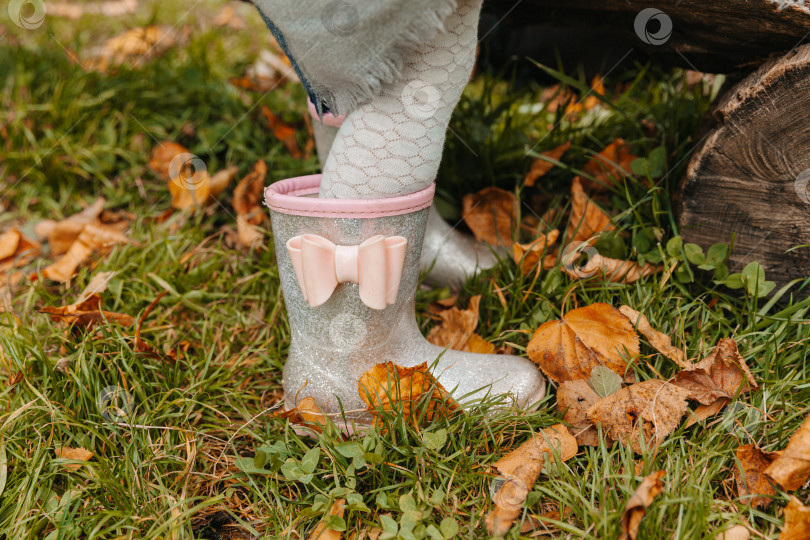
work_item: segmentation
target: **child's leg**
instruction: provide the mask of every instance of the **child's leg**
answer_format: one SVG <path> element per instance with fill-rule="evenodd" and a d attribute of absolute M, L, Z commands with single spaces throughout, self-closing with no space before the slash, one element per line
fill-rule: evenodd
<path fill-rule="evenodd" d="M 445 29 L 432 41 L 427 43 L 405 64 L 401 80 L 385 86 L 375 99 L 348 114 L 337 135 L 324 168 L 319 197 L 328 198 L 365 199 L 390 197 L 416 192 L 434 182 L 441 158 L 446 132 L 451 115 L 470 76 L 475 58 L 478 22 L 482 0 L 459 0 L 458 10 L 445 20 Z"/>

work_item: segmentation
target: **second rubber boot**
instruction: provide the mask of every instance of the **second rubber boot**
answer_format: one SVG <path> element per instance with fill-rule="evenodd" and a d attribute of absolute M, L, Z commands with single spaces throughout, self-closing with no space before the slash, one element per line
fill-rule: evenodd
<path fill-rule="evenodd" d="M 481 270 L 492 268 L 497 262 L 497 257 L 487 244 L 477 241 L 469 235 L 461 233 L 446 222 L 436 209 L 435 205 L 431 204 L 420 262 L 421 269 L 428 272 L 424 282 L 434 286 L 449 286 L 457 290 L 468 277 Z M 314 138 L 320 163 L 323 168 L 333 142 L 345 116 L 335 116 L 330 113 L 324 114 L 323 119 L 319 118 L 315 106 L 308 101 L 308 108 L 312 121 Z"/>
<path fill-rule="evenodd" d="M 513 396 L 519 406 L 529 407 L 544 397 L 546 382 L 535 364 L 518 356 L 480 354 L 444 349 L 427 342 L 417 326 L 414 311 L 414 301 L 419 275 L 419 260 L 434 189 L 433 185 L 416 193 L 391 198 L 355 200 L 317 198 L 321 175 L 286 179 L 271 185 L 265 191 L 266 203 L 270 209 L 278 266 L 291 332 L 291 344 L 283 375 L 286 407 L 291 407 L 305 397 L 312 397 L 326 413 L 338 413 L 343 408 L 348 417 L 362 422 L 369 418 L 357 387 L 360 377 L 378 363 L 390 362 L 403 367 L 413 367 L 426 362 L 440 382 L 462 406 L 489 394 Z"/>

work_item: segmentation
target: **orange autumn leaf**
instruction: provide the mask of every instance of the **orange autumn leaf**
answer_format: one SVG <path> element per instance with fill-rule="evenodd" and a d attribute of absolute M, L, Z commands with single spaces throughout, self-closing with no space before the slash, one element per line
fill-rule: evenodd
<path fill-rule="evenodd" d="M 169 169 L 170 164 L 175 157 L 181 154 L 186 154 L 190 153 L 187 148 L 177 143 L 170 141 L 163 141 L 155 146 L 152 150 L 149 163 L 149 168 L 160 176 L 165 180 L 171 180 Z"/>
<path fill-rule="evenodd" d="M 604 96 L 606 92 L 604 85 L 604 78 L 597 74 L 592 80 L 591 85 L 591 93 L 587 95 L 583 101 L 583 106 L 585 110 L 591 110 L 601 103 L 599 96 Z"/>
<path fill-rule="evenodd" d="M 690 398 L 704 405 L 710 405 L 719 399 L 731 400 L 738 392 L 745 393 L 758 387 L 743 358 L 740 354 L 735 340 L 731 338 L 721 339 L 710 355 L 703 360 L 688 367 L 677 373 L 673 379 L 672 383 L 686 390 Z"/>
<path fill-rule="evenodd" d="M 488 534 L 500 536 L 506 533 L 522 510 L 522 506 L 538 477 L 546 459 L 556 453 L 563 462 L 576 455 L 578 448 L 576 440 L 568 432 L 567 428 L 562 424 L 556 424 L 537 433 L 530 439 L 492 465 L 493 471 L 505 481 L 493 496 L 495 507 L 486 518 Z"/>
<path fill-rule="evenodd" d="M 642 453 L 642 432 L 644 443 L 647 447 L 652 448 L 656 446 L 679 425 L 681 417 L 687 412 L 687 392 L 679 387 L 661 380 L 651 379 L 622 388 L 599 401 L 588 410 L 587 417 L 594 425 L 599 426 L 613 439 L 630 445 L 636 453 Z"/>
<path fill-rule="evenodd" d="M 624 377 L 627 373 L 627 361 L 640 353 L 638 336 L 629 320 L 610 304 L 598 303 L 570 311 L 561 320 L 545 322 L 535 331 L 527 347 L 527 355 L 555 382 L 561 382 L 588 378 L 594 366 L 604 365 Z"/>
<path fill-rule="evenodd" d="M 21 267 L 28 263 L 40 254 L 41 250 L 41 245 L 37 242 L 28 238 L 16 229 L 12 229 L 0 235 L 0 277 L 4 273 L 12 269 Z"/>
<path fill-rule="evenodd" d="M 576 177 L 572 182 L 571 193 L 572 202 L 570 219 L 567 232 L 568 241 L 588 241 L 602 232 L 614 229 L 609 216 L 597 206 L 584 192 L 580 178 Z"/>
<path fill-rule="evenodd" d="M 769 505 L 777 493 L 770 479 L 765 475 L 765 471 L 780 454 L 775 452 L 765 452 L 752 443 L 737 448 L 735 452 L 738 463 L 735 472 L 735 482 L 737 486 L 738 495 L 745 503 L 749 503 L 755 507 L 763 507 Z"/>
<path fill-rule="evenodd" d="M 321 521 L 309 537 L 309 540 L 340 540 L 342 536 L 341 532 L 327 527 L 326 522 L 325 521 Z M 329 512 L 329 516 L 336 516 L 340 518 L 344 517 L 345 499 L 337 499 L 330 508 Z"/>
<path fill-rule="evenodd" d="M 303 155 L 298 145 L 296 137 L 296 129 L 285 123 L 265 105 L 262 105 L 262 113 L 265 117 L 269 128 L 277 140 L 282 142 L 292 156 L 301 159 Z"/>
<path fill-rule="evenodd" d="M 53 263 L 42 270 L 42 275 L 46 278 L 60 282 L 69 282 L 75 274 L 78 267 L 90 257 L 94 251 L 104 251 L 116 245 L 129 243 L 127 237 L 120 232 L 118 227 L 109 226 L 101 224 L 88 224 L 83 227 L 82 231 L 64 254 Z"/>
<path fill-rule="evenodd" d="M 481 336 L 475 333 L 470 336 L 467 342 L 464 350 L 474 353 L 485 354 L 494 354 L 496 350 L 495 346 Z"/>
<path fill-rule="evenodd" d="M 595 179 L 595 182 L 587 178 L 582 179 L 583 184 L 589 189 L 600 191 L 606 190 L 627 176 L 631 175 L 631 169 L 630 164 L 639 157 L 630 153 L 630 145 L 618 137 L 601 151 L 590 158 L 583 167 L 582 171 Z"/>
<path fill-rule="evenodd" d="M 532 163 L 531 168 L 524 180 L 524 185 L 532 188 L 538 179 L 548 173 L 555 165 L 552 161 L 536 157 Z M 550 150 L 542 152 L 540 155 L 555 161 L 559 161 L 562 156 L 571 146 L 571 141 L 568 141 Z"/>
<path fill-rule="evenodd" d="M 82 462 L 86 462 L 90 460 L 95 453 L 80 447 L 78 448 L 64 447 L 55 448 L 55 455 L 57 459 L 69 460 Z M 83 463 L 63 463 L 62 466 L 71 471 L 76 472 L 82 467 Z"/>
<path fill-rule="evenodd" d="M 788 504 L 785 509 L 785 522 L 778 540 L 807 540 L 810 536 L 810 506 L 805 506 L 795 496 L 791 496 Z"/>
<path fill-rule="evenodd" d="M 318 405 L 313 397 L 307 396 L 299 401 L 294 408 L 280 412 L 276 416 L 288 420 L 293 424 L 306 425 L 315 431 L 320 433 L 329 421 L 327 416 Z"/>
<path fill-rule="evenodd" d="M 462 202 L 463 219 L 478 241 L 484 241 L 492 245 L 511 245 L 512 232 L 517 223 L 518 205 L 514 194 L 496 187 L 488 187 L 475 194 L 465 195 Z"/>
<path fill-rule="evenodd" d="M 634 493 L 628 501 L 622 516 L 622 534 L 619 540 L 636 540 L 640 524 L 648 508 L 657 495 L 663 491 L 663 485 L 660 480 L 664 475 L 666 471 L 660 470 L 645 477 Z"/>
<path fill-rule="evenodd" d="M 85 300 L 80 303 L 57 307 L 46 306 L 39 310 L 42 313 L 48 314 L 54 322 L 58 322 L 70 325 L 87 328 L 104 321 L 116 322 L 124 326 L 131 326 L 134 322 L 134 318 L 127 314 L 105 311 L 101 310 L 102 298 L 97 294 L 92 294 Z"/>
<path fill-rule="evenodd" d="M 381 415 L 390 412 L 400 411 L 409 423 L 417 424 L 419 420 L 416 409 L 424 399 L 429 399 L 424 420 L 429 422 L 438 416 L 447 416 L 459 408 L 458 405 L 440 383 L 433 377 L 425 363 L 409 368 L 399 366 L 389 362 L 378 364 L 364 373 L 360 378 L 358 384 L 358 393 L 375 419 L 375 424 L 379 424 Z"/>
<path fill-rule="evenodd" d="M 635 325 L 637 329 L 649 342 L 651 346 L 682 368 L 690 369 L 693 366 L 687 362 L 684 351 L 676 348 L 672 345 L 670 337 L 654 329 L 649 322 L 645 315 L 633 309 L 629 306 L 623 305 L 618 310 L 629 319 Z"/>
<path fill-rule="evenodd" d="M 207 205 L 225 190 L 238 171 L 238 167 L 232 166 L 217 172 L 212 176 L 204 169 L 194 171 L 192 168 L 183 166 L 180 171 L 179 175 L 169 181 L 168 185 L 172 200 L 172 207 L 179 210 L 184 210 Z"/>
<path fill-rule="evenodd" d="M 810 477 L 810 417 L 809 415 L 790 439 L 786 448 L 776 460 L 766 470 L 767 475 L 788 491 L 798 489 L 805 484 Z"/>
<path fill-rule="evenodd" d="M 550 253 L 549 248 L 555 244 L 559 236 L 559 231 L 554 229 L 545 234 L 540 234 L 536 239 L 531 242 L 526 244 L 514 243 L 512 247 L 513 261 L 521 266 L 521 270 L 525 276 L 535 269 L 538 273 L 541 268 L 547 270 L 555 266 L 557 261 L 555 253 Z M 543 256 L 541 265 L 537 264 Z"/>

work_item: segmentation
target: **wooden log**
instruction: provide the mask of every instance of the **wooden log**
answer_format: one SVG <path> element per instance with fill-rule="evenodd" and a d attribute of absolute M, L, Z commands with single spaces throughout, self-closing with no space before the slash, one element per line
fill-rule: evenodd
<path fill-rule="evenodd" d="M 799 47 L 783 57 L 766 63 L 722 96 L 713 113 L 717 126 L 706 134 L 692 158 L 675 198 L 680 231 L 685 240 L 707 247 L 716 242 L 728 242 L 736 234 L 730 268 L 732 272 L 739 271 L 746 263 L 756 260 L 762 264 L 768 278 L 782 284 L 792 279 L 810 276 L 810 249 L 793 247 L 810 244 L 810 122 L 810 44 Z"/>
<path fill-rule="evenodd" d="M 485 9 L 500 19 L 500 24 L 512 24 L 517 26 L 536 25 L 574 28 L 597 29 L 627 43 L 631 49 L 638 48 L 665 62 L 687 68 L 711 73 L 726 73 L 739 70 L 750 72 L 765 61 L 781 55 L 800 44 L 810 34 L 810 7 L 793 3 L 788 0 L 717 0 L 695 1 L 670 0 L 523 0 L 486 0 Z M 664 17 L 649 18 L 638 33 L 636 27 L 636 20 L 644 9 L 663 11 Z M 661 29 L 668 19 L 671 23 L 671 33 L 665 38 L 666 32 Z M 643 19 L 652 12 L 645 12 Z M 660 33 L 659 39 L 652 37 Z"/>

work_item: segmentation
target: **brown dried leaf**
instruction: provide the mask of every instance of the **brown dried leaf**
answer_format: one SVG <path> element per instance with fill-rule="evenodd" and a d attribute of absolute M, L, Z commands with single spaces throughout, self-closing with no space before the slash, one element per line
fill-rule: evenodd
<path fill-rule="evenodd" d="M 693 366 L 686 361 L 686 357 L 683 351 L 672 346 L 670 337 L 654 329 L 643 314 L 626 305 L 622 305 L 618 310 L 632 322 L 633 322 L 639 332 L 648 339 L 652 347 L 681 367 L 687 369 Z"/>
<path fill-rule="evenodd" d="M 30 239 L 25 236 L 17 229 L 12 229 L 0 236 L 0 276 L 3 280 L 8 279 L 2 274 L 10 270 L 24 266 L 39 255 L 41 251 L 41 245 L 37 242 Z"/>
<path fill-rule="evenodd" d="M 612 438 L 630 445 L 636 453 L 641 453 L 641 431 L 643 431 L 645 444 L 649 447 L 656 446 L 679 425 L 681 417 L 687 412 L 687 391 L 661 380 L 653 379 L 638 383 L 622 389 L 601 400 L 588 410 L 587 417 L 593 424 L 602 426 L 604 431 Z"/>
<path fill-rule="evenodd" d="M 520 513 L 523 502 L 540 474 L 547 455 L 552 456 L 553 452 L 557 452 L 561 460 L 565 461 L 576 455 L 578 449 L 576 441 L 563 424 L 556 424 L 537 433 L 530 439 L 492 465 L 495 473 L 507 480 L 493 497 L 495 508 L 487 517 L 487 529 L 489 534 L 501 536 L 509 530 L 514 520 Z"/>
<path fill-rule="evenodd" d="M 534 268 L 538 273 L 541 268 L 547 270 L 554 267 L 556 263 L 556 255 L 553 253 L 548 253 L 550 247 L 555 244 L 559 236 L 559 230 L 554 229 L 545 234 L 541 234 L 532 242 L 525 244 L 516 243 L 512 244 L 513 258 L 516 264 L 519 264 L 524 275 L 529 274 Z M 541 257 L 543 257 L 542 265 L 538 266 Z"/>
<path fill-rule="evenodd" d="M 475 194 L 464 195 L 462 214 L 465 222 L 478 241 L 484 241 L 492 245 L 510 245 L 512 241 L 512 232 L 517 223 L 518 207 L 515 195 L 502 189 L 494 187 L 488 187 Z"/>
<path fill-rule="evenodd" d="M 703 421 L 712 416 L 713 416 L 723 410 L 730 401 L 729 399 L 721 398 L 710 405 L 700 405 L 694 410 L 690 412 L 689 418 L 685 424 L 685 427 L 689 427 L 698 422 Z"/>
<path fill-rule="evenodd" d="M 695 400 L 704 405 L 709 405 L 721 398 L 732 399 L 738 392 L 745 393 L 757 388 L 755 380 L 748 369 L 744 359 L 739 353 L 736 342 L 731 337 L 720 340 L 711 354 L 703 360 L 677 373 L 673 379 L 672 383 L 686 390 L 689 398 Z"/>
<path fill-rule="evenodd" d="M 152 25 L 153 26 L 132 28 L 106 41 L 103 46 L 92 52 L 94 53 L 81 63 L 85 69 L 105 72 L 109 67 L 124 64 L 128 64 L 134 67 L 138 67 L 149 60 L 162 54 L 169 49 L 182 43 L 186 37 L 174 28 L 167 25 L 160 26 Z"/>
<path fill-rule="evenodd" d="M 300 400 L 294 408 L 280 412 L 277 416 L 288 420 L 294 424 L 309 424 L 309 427 L 315 431 L 320 433 L 327 424 L 329 420 L 318 405 L 313 397 L 309 396 Z"/>
<path fill-rule="evenodd" d="M 79 4 L 71 2 L 48 2 L 47 7 L 47 12 L 48 16 L 64 17 L 70 19 L 76 20 L 86 14 L 102 15 L 106 17 L 113 17 L 136 12 L 138 6 L 139 0 L 105 0 L 107 1 L 83 3 Z"/>
<path fill-rule="evenodd" d="M 86 462 L 90 460 L 94 454 L 94 453 L 83 448 L 60 447 L 55 449 L 55 455 L 57 459 L 73 460 L 77 461 Z M 74 472 L 78 471 L 84 463 L 64 463 L 62 466 Z"/>
<path fill-rule="evenodd" d="M 740 525 L 736 525 L 718 534 L 715 538 L 715 540 L 750 540 L 750 533 L 748 529 L 744 526 Z"/>
<path fill-rule="evenodd" d="M 572 201 L 570 217 L 567 233 L 568 241 L 588 241 L 602 232 L 615 229 L 609 216 L 603 211 L 585 194 L 579 177 L 575 177 L 572 183 L 571 192 Z"/>
<path fill-rule="evenodd" d="M 558 409 L 564 413 L 563 420 L 570 425 L 569 430 L 576 438 L 577 444 L 591 446 L 599 446 L 598 431 L 587 417 L 587 411 L 601 399 L 592 389 L 586 380 L 576 380 L 561 383 L 557 392 Z"/>
<path fill-rule="evenodd" d="M 537 179 L 548 173 L 555 165 L 554 163 L 537 157 L 532 163 L 531 168 L 524 181 L 525 186 L 531 187 L 535 184 Z M 541 153 L 540 155 L 558 162 L 562 156 L 571 146 L 571 141 L 568 141 L 552 149 Z"/>
<path fill-rule="evenodd" d="M 586 178 L 582 178 L 583 186 L 590 190 L 603 191 L 614 185 L 617 181 L 621 182 L 625 177 L 631 175 L 631 169 L 630 165 L 637 157 L 630 152 L 630 146 L 622 138 L 617 138 L 596 155 L 592 156 L 590 160 L 583 166 L 581 170 L 597 180 L 597 183 Z"/>
<path fill-rule="evenodd" d="M 404 417 L 410 422 L 416 424 L 418 420 L 414 414 L 413 408 L 417 406 L 426 394 L 430 393 L 430 401 L 424 420 L 430 423 L 436 415 L 446 416 L 458 409 L 458 405 L 440 383 L 432 376 L 425 362 L 409 369 L 389 362 L 378 364 L 363 374 L 358 383 L 358 393 L 375 419 L 375 424 L 379 423 L 380 409 L 387 412 L 401 410 Z"/>
<path fill-rule="evenodd" d="M 14 256 L 16 252 L 22 235 L 17 229 L 12 229 L 0 235 L 0 261 L 7 258 Z"/>
<path fill-rule="evenodd" d="M 39 310 L 41 313 L 45 313 L 49 315 L 53 321 L 85 328 L 91 327 L 97 323 L 105 321 L 116 322 L 124 326 L 131 326 L 134 322 L 134 318 L 127 314 L 105 311 L 101 309 L 102 298 L 97 294 L 92 294 L 85 300 L 79 303 L 56 307 L 47 306 Z"/>
<path fill-rule="evenodd" d="M 660 481 L 666 472 L 662 470 L 651 474 L 645 477 L 637 489 L 628 501 L 622 516 L 622 533 L 621 540 L 636 540 L 641 521 L 646 513 L 646 509 L 650 506 L 655 497 L 663 491 L 663 483 Z"/>
<path fill-rule="evenodd" d="M 321 521 L 310 536 L 309 540 L 340 540 L 342 536 L 341 532 L 326 528 L 326 522 Z M 345 504 L 345 499 L 336 499 L 329 511 L 329 516 L 337 516 L 342 518 L 344 514 Z"/>
<path fill-rule="evenodd" d="M 585 264 L 581 266 L 574 265 L 583 253 L 577 248 L 586 242 L 573 241 L 566 248 L 566 252 L 563 256 L 563 263 L 562 270 L 571 277 L 576 279 L 600 278 L 607 282 L 620 283 L 633 283 L 640 279 L 661 271 L 664 266 L 647 263 L 643 267 L 632 261 L 616 259 L 605 257 L 597 253 L 593 254 Z"/>
<path fill-rule="evenodd" d="M 628 364 L 625 358 L 633 358 L 639 354 L 639 338 L 628 319 L 615 308 L 606 303 L 598 303 L 570 311 L 561 320 L 545 322 L 535 331 L 527 347 L 527 355 L 555 382 L 561 382 L 588 378 L 594 366 L 605 365 L 620 375 L 625 376 Z"/>
<path fill-rule="evenodd" d="M 769 505 L 777 493 L 769 478 L 765 475 L 765 471 L 780 454 L 775 452 L 765 452 L 753 444 L 741 446 L 736 449 L 736 457 L 739 462 L 735 471 L 735 479 L 739 497 L 750 503 L 753 507 L 764 507 Z"/>
<path fill-rule="evenodd" d="M 464 350 L 468 352 L 483 354 L 495 354 L 496 348 L 494 345 L 479 335 L 475 333 L 471 335 L 466 344 Z"/>
<path fill-rule="evenodd" d="M 49 220 L 44 220 L 38 223 L 33 230 L 39 239 L 47 239 L 50 247 L 50 253 L 55 256 L 65 253 L 75 241 L 83 230 L 85 225 L 97 223 L 106 203 L 105 199 L 100 197 L 84 210 L 59 221 Z"/>
<path fill-rule="evenodd" d="M 69 282 L 75 273 L 77 268 L 95 251 L 107 250 L 115 245 L 128 243 L 128 239 L 115 227 L 98 224 L 89 224 L 84 226 L 82 231 L 64 255 L 42 270 L 42 275 L 46 278 L 61 282 Z"/>
<path fill-rule="evenodd" d="M 233 206 L 237 216 L 237 232 L 240 243 L 245 247 L 256 247 L 262 242 L 263 235 L 257 226 L 266 221 L 266 214 L 261 204 L 267 168 L 266 163 L 260 159 L 254 166 L 253 170 L 241 180 L 234 190 Z"/>
<path fill-rule="evenodd" d="M 779 540 L 807 540 L 810 536 L 810 506 L 805 506 L 795 496 L 791 496 L 790 500 L 785 509 L 785 522 Z"/>
<path fill-rule="evenodd" d="M 427 337 L 428 342 L 438 346 L 458 350 L 464 350 L 478 324 L 481 295 L 475 295 L 470 300 L 468 309 L 464 310 L 454 307 L 439 312 L 440 324 L 432 328 Z"/>
<path fill-rule="evenodd" d="M 810 416 L 808 416 L 789 441 L 787 446 L 780 456 L 765 471 L 767 475 L 788 491 L 799 489 L 810 477 Z"/>

